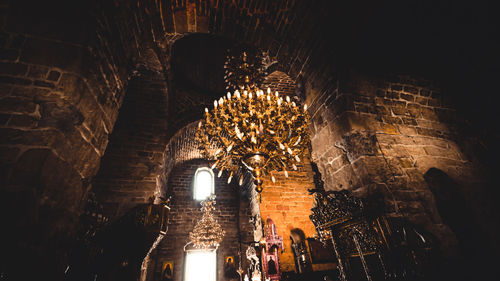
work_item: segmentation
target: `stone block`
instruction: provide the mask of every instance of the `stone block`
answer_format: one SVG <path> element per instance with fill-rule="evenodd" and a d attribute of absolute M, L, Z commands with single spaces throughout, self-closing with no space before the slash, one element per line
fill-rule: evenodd
<path fill-rule="evenodd" d="M 17 49 L 8 49 L 0 48 L 0 58 L 2 58 L 4 60 L 14 62 L 19 58 L 19 50 Z"/>
<path fill-rule="evenodd" d="M 65 99 L 69 101 L 73 104 L 77 104 L 80 100 L 81 96 L 84 94 L 90 94 L 86 85 L 82 78 L 74 74 L 64 73 L 60 79 L 58 86 L 58 90 L 63 94 Z"/>
<path fill-rule="evenodd" d="M 34 83 L 34 85 L 38 87 L 53 88 L 55 87 L 55 84 L 51 82 L 48 82 L 40 80 L 35 80 Z"/>
<path fill-rule="evenodd" d="M 420 146 L 410 145 L 412 146 L 405 146 L 406 151 L 413 157 L 417 156 L 421 156 L 426 155 L 426 151 Z"/>
<path fill-rule="evenodd" d="M 44 79 L 48 71 L 48 67 L 37 65 L 32 65 L 29 67 L 29 71 L 27 76 L 30 78 L 37 79 Z"/>
<path fill-rule="evenodd" d="M 31 37 L 26 40 L 22 50 L 20 59 L 21 61 L 38 65 L 50 67 L 56 67 L 68 71 L 78 72 L 81 71 L 82 62 L 86 56 L 84 48 L 73 45 Z"/>
<path fill-rule="evenodd" d="M 5 126 L 11 117 L 11 114 L 0 114 L 0 125 L 4 126 L 4 124 Z"/>
<path fill-rule="evenodd" d="M 400 94 L 399 92 L 387 91 L 385 97 L 388 99 L 392 99 L 396 100 L 400 99 Z"/>
<path fill-rule="evenodd" d="M 401 92 L 400 98 L 409 102 L 414 102 L 415 100 L 415 96 L 410 94 L 402 93 Z"/>
<path fill-rule="evenodd" d="M 424 128 L 418 127 L 416 128 L 419 135 L 433 137 L 438 138 L 442 137 L 442 135 L 439 131 L 431 129 Z"/>
<path fill-rule="evenodd" d="M 11 113 L 31 113 L 35 111 L 36 105 L 36 104 L 29 100 L 24 99 L 20 98 L 10 97 L 6 97 L 8 98 L 1 99 L 0 102 L 0 112 Z"/>
<path fill-rule="evenodd" d="M 408 103 L 407 106 L 408 111 L 410 115 L 411 116 L 415 118 L 419 118 L 421 113 L 421 108 L 422 108 L 419 104 L 413 103 Z"/>
<path fill-rule="evenodd" d="M 406 106 L 406 102 L 398 101 L 394 101 L 391 103 L 391 107 L 390 107 L 392 111 L 395 115 L 406 115 L 408 111 L 407 110 Z"/>
<path fill-rule="evenodd" d="M 15 162 L 21 150 L 19 148 L 15 147 L 6 147 L 0 146 L 0 164 L 10 164 Z"/>
<path fill-rule="evenodd" d="M 426 89 L 421 89 L 419 93 L 421 96 L 426 97 L 430 97 L 431 95 L 431 91 Z"/>
<path fill-rule="evenodd" d="M 425 97 L 417 96 L 415 98 L 415 102 L 422 105 L 428 105 L 429 99 Z"/>
<path fill-rule="evenodd" d="M 61 76 L 61 73 L 59 71 L 51 70 L 47 75 L 46 79 L 50 81 L 57 82 Z"/>
<path fill-rule="evenodd" d="M 9 96 L 11 94 L 12 90 L 13 87 L 11 85 L 1 84 L 0 85 L 0 98 L 7 96 Z"/>
<path fill-rule="evenodd" d="M 27 65 L 19 63 L 4 62 L 0 62 L 0 75 L 22 76 L 26 74 L 28 68 Z"/>
<path fill-rule="evenodd" d="M 12 115 L 8 123 L 8 127 L 12 127 L 33 128 L 39 127 L 38 126 L 38 120 L 35 118 L 31 116 L 25 115 L 19 115 L 15 114 L 17 115 Z"/>
<path fill-rule="evenodd" d="M 401 126 L 397 126 L 397 128 L 400 134 L 409 136 L 413 136 L 418 134 L 417 130 L 413 127 L 411 127 L 404 125 L 399 125 Z"/>
<path fill-rule="evenodd" d="M 419 90 L 416 88 L 412 86 L 405 86 L 403 91 L 408 93 L 413 94 L 415 95 L 419 93 Z"/>
<path fill-rule="evenodd" d="M 382 133 L 391 135 L 395 135 L 399 134 L 399 131 L 398 131 L 396 126 L 392 125 L 393 124 L 380 123 L 380 125 L 378 129 L 377 130 L 378 132 L 382 132 Z"/>
<path fill-rule="evenodd" d="M 0 128 L 0 143 L 5 144 L 18 144 L 40 146 L 46 146 L 50 147 L 60 142 L 64 139 L 61 133 L 57 131 L 53 130 L 37 130 L 27 131 L 9 128 Z"/>
<path fill-rule="evenodd" d="M 15 85 L 30 85 L 33 83 L 32 80 L 23 78 L 6 76 L 0 76 L 0 83 Z"/>
<path fill-rule="evenodd" d="M 382 121 L 389 124 L 403 124 L 401 117 L 387 116 L 382 116 Z"/>
<path fill-rule="evenodd" d="M 398 84 L 391 84 L 391 90 L 397 91 L 401 91 L 403 90 L 403 86 Z"/>
<path fill-rule="evenodd" d="M 408 126 L 417 126 L 418 124 L 416 120 L 413 118 L 403 117 L 401 118 L 404 124 Z"/>

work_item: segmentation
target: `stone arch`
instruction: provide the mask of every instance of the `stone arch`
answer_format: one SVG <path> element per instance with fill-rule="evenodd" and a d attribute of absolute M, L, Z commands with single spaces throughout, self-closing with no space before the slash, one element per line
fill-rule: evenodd
<path fill-rule="evenodd" d="M 204 158 L 201 153 L 195 140 L 195 135 L 197 128 L 198 120 L 187 125 L 177 132 L 168 142 L 163 153 L 163 162 L 159 173 L 156 178 L 156 188 L 155 192 L 156 202 L 167 199 L 168 189 L 168 178 L 171 171 L 176 165 L 191 160 Z"/>

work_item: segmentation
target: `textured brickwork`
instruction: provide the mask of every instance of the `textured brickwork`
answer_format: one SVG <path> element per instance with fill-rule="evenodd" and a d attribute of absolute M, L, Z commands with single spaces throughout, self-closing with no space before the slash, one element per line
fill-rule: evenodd
<path fill-rule="evenodd" d="M 278 229 L 278 234 L 282 236 L 284 241 L 285 251 L 280 255 L 281 269 L 285 272 L 295 272 L 295 266 L 294 257 L 291 245 L 291 230 L 297 228 L 302 230 L 307 237 L 313 237 L 315 233 L 315 228 L 309 218 L 313 202 L 313 196 L 309 195 L 308 190 L 315 187 L 313 180 L 311 165 L 308 158 L 305 158 L 302 165 L 298 166 L 298 171 L 288 171 L 288 178 L 286 178 L 283 172 L 275 173 L 276 183 L 272 183 L 271 178 L 267 177 L 264 179 L 263 190 L 261 194 L 262 200 L 260 207 L 261 216 L 264 222 L 268 216 L 273 220 Z"/>
<path fill-rule="evenodd" d="M 264 189 L 261 195 L 262 201 L 259 205 L 260 214 L 264 223 L 268 216 L 273 219 L 278 229 L 279 235 L 283 236 L 285 248 L 285 250 L 280 256 L 281 270 L 285 272 L 294 272 L 296 271 L 290 236 L 292 229 L 301 229 L 307 237 L 312 237 L 316 234 L 314 226 L 309 218 L 313 202 L 313 198 L 307 190 L 315 188 L 309 153 L 307 153 L 297 171 L 288 171 L 289 177 L 285 177 L 284 173 L 273 173 L 277 181 L 273 183 L 270 177 L 266 177 L 263 186 Z M 277 91 L 284 96 L 296 96 L 296 83 L 286 74 L 280 71 L 276 71 L 268 75 L 264 81 L 262 88 L 267 89 L 269 86 L 273 92 Z M 332 265 L 314 265 L 315 270 L 330 268 L 328 267 Z"/>
<path fill-rule="evenodd" d="M 206 167 L 207 163 L 203 160 L 191 160 L 174 167 L 169 176 L 168 186 L 172 193 L 171 210 L 171 218 L 169 222 L 167 235 L 152 255 L 155 261 L 154 272 L 150 280 L 161 280 L 161 266 L 164 261 L 174 261 L 174 280 L 182 281 L 182 274 L 184 255 L 184 246 L 189 240 L 189 235 L 196 223 L 201 218 L 200 203 L 193 199 L 193 181 L 196 170 L 200 167 Z M 239 238 L 243 242 L 253 241 L 253 227 L 250 223 L 250 214 L 249 203 L 247 199 L 240 200 L 240 192 L 237 184 L 227 184 L 227 174 L 218 178 L 216 173 L 215 183 L 216 209 L 214 215 L 226 233 L 224 238 L 217 251 L 217 272 L 219 280 L 224 280 L 224 264 L 226 256 L 233 256 L 238 265 Z M 247 245 L 242 243 L 242 252 L 243 256 L 242 269 L 247 269 L 245 252 Z"/>
<path fill-rule="evenodd" d="M 19 274 L 30 274 L 15 268 L 23 263 L 11 257 L 31 256 L 36 261 L 33 270 L 53 280 L 64 270 L 72 237 L 85 202 L 87 193 L 92 187 L 90 183 L 99 168 L 100 159 L 104 154 L 122 102 L 129 76 L 139 55 L 139 46 L 130 44 L 130 38 L 143 32 L 133 28 L 121 29 L 115 27 L 125 20 L 120 17 L 120 13 L 93 13 L 94 8 L 86 1 L 76 1 L 70 4 L 63 1 L 48 1 L 44 2 L 23 0 L 19 1 L 1 1 L 0 6 L 0 79 L 0 185 L 2 214 L 7 214 L 6 210 L 20 209 L 25 211 L 1 219 L 11 225 L 5 234 L 13 237 L 4 241 L 16 241 L 2 246 L 4 250 L 2 256 L 9 256 L 12 272 Z M 99 6 L 98 11 L 110 10 L 110 6 Z M 18 233 L 25 233 L 24 237 L 19 237 Z"/>
<path fill-rule="evenodd" d="M 163 153 L 167 140 L 166 134 L 168 125 L 167 111 L 168 105 L 168 98 L 165 80 L 161 72 L 140 68 L 135 77 L 131 79 L 118 119 L 110 139 L 110 143 L 102 160 L 101 168 L 94 181 L 94 190 L 98 199 L 104 206 L 106 215 L 110 217 L 118 217 L 132 207 L 141 203 L 147 203 L 153 197 L 156 186 L 156 176 L 163 159 Z"/>
<path fill-rule="evenodd" d="M 262 84 L 262 90 L 267 91 L 268 86 L 274 94 L 275 91 L 277 91 L 281 94 L 287 96 L 285 95 L 291 96 L 295 95 L 295 90 L 296 85 L 295 81 L 290 78 L 286 73 L 279 71 L 274 71 L 267 76 L 264 80 Z"/>
<path fill-rule="evenodd" d="M 327 95 L 319 96 L 313 102 L 312 112 L 314 123 L 312 140 L 313 158 L 318 165 L 328 190 L 350 189 L 360 197 L 373 197 L 381 194 L 384 199 L 387 214 L 404 215 L 416 224 L 424 227 L 438 237 L 442 245 L 443 252 L 448 255 L 456 255 L 457 243 L 448 225 L 444 224 L 436 207 L 435 196 L 423 176 L 432 168 L 438 168 L 464 187 L 453 192 L 466 194 L 469 208 L 478 210 L 482 209 L 477 188 L 482 179 L 480 171 L 462 152 L 456 142 L 453 130 L 457 123 L 457 116 L 453 109 L 443 103 L 439 91 L 427 82 L 404 77 L 378 79 L 357 75 L 353 75 L 343 80 Z M 483 214 L 475 210 L 476 219 L 481 220 Z"/>
<path fill-rule="evenodd" d="M 144 202 L 153 191 L 153 177 L 162 146 L 183 127 L 199 118 L 205 104 L 209 104 L 215 93 L 197 92 L 179 87 L 170 70 L 171 48 L 176 40 L 192 32 L 217 35 L 261 48 L 279 61 L 267 82 L 287 94 L 292 94 L 291 80 L 300 80 L 313 120 L 311 158 L 319 167 L 328 189 L 350 189 L 360 196 L 369 197 L 383 195 L 386 211 L 393 214 L 403 214 L 435 234 L 449 251 L 455 246 L 454 236 L 437 207 L 434 187 L 428 183 L 428 173 L 433 167 L 441 170 L 458 184 L 476 221 L 497 250 L 498 210 L 492 207 L 496 187 L 484 184 L 483 168 L 474 159 L 491 159 L 490 171 L 496 172 L 498 134 L 494 133 L 485 146 L 480 137 L 473 141 L 461 137 L 458 132 L 478 137 L 456 117 L 462 117 L 445 100 L 445 95 L 425 81 L 408 78 L 342 76 L 345 66 L 365 64 L 375 72 L 393 71 L 387 58 L 395 65 L 405 65 L 400 57 L 423 58 L 424 71 L 468 79 L 449 79 L 457 90 L 468 80 L 472 90 L 465 95 L 467 103 L 487 103 L 479 96 L 491 93 L 477 81 L 495 80 L 493 75 L 483 77 L 477 64 L 469 68 L 460 64 L 468 61 L 460 50 L 473 46 L 473 50 L 499 49 L 487 41 L 471 45 L 459 44 L 472 29 L 440 33 L 431 20 L 417 35 L 435 34 L 418 40 L 403 26 L 421 12 L 427 5 L 415 6 L 416 12 L 395 12 L 377 4 L 362 6 L 336 1 L 261 0 L 181 1 L 127 1 L 2 0 L 0 6 L 0 182 L 2 218 L 10 227 L 2 255 L 12 272 L 24 272 L 26 257 L 36 260 L 31 271 L 38 273 L 54 270 L 54 275 L 44 279 L 57 280 L 66 267 L 71 235 L 103 156 L 103 169 L 96 182 L 101 198 L 107 202 L 107 213 L 118 215 L 136 202 Z M 162 70 L 169 95 L 166 124 L 156 118 L 165 118 L 165 111 L 144 112 L 145 128 L 137 128 L 144 138 L 119 139 L 130 133 L 124 124 L 117 128 L 116 139 L 107 147 L 125 97 L 130 77 L 143 68 Z M 428 58 L 419 46 L 434 50 L 438 40 L 445 50 L 458 48 L 456 52 L 438 51 Z M 491 122 L 480 121 L 489 135 Z M 13 251 L 21 253 L 22 260 L 11 259 Z M 127 148 L 120 164 L 119 147 Z M 253 201 L 251 210 L 255 216 L 259 206 Z M 124 116 L 135 111 L 123 106 Z M 151 94 L 151 98 L 161 106 L 157 95 Z M 434 64 L 452 66 L 429 69 Z M 349 49 L 367 45 L 363 51 Z M 404 16 L 405 20 L 397 20 L 392 16 Z M 492 65 L 495 61 L 482 53 Z M 287 225 L 278 229 L 286 233 Z M 471 9 L 472 18 L 479 15 Z M 470 151 L 468 146 L 481 147 Z M 160 132 L 166 125 L 168 133 Z M 486 28 L 483 35 L 493 31 Z M 438 58 L 441 53 L 448 59 Z M 378 53 L 384 49 L 385 57 Z"/>

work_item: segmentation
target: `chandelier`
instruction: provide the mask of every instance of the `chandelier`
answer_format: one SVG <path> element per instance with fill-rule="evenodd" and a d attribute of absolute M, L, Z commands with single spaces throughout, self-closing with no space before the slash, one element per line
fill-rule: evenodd
<path fill-rule="evenodd" d="M 201 210 L 203 214 L 202 218 L 198 221 L 193 230 L 189 235 L 191 242 L 195 248 L 200 248 L 207 249 L 212 247 L 217 248 L 225 235 L 225 231 L 221 228 L 220 224 L 216 221 L 213 215 L 213 211 L 215 210 L 215 200 L 214 196 L 212 196 L 203 201 Z"/>
<path fill-rule="evenodd" d="M 226 82 L 233 88 L 238 87 L 233 93 L 229 92 L 218 100 L 215 100 L 213 109 L 205 108 L 204 116 L 199 123 L 196 138 L 205 157 L 213 161 L 212 169 L 217 167 L 219 178 L 225 170 L 229 174 L 228 183 L 236 176 L 240 176 L 240 186 L 243 180 L 244 170 L 249 170 L 253 175 L 255 187 L 259 194 L 262 190 L 263 177 L 269 175 L 274 184 L 276 180 L 274 174 L 282 171 L 287 178 L 289 170 L 296 170 L 309 143 L 307 104 L 302 107 L 288 96 L 282 96 L 276 90 L 273 94 L 270 88 L 265 92 L 256 85 L 259 77 L 254 71 L 259 72 L 262 67 L 255 63 L 249 63 L 245 51 L 241 57 L 228 57 L 226 64 Z"/>

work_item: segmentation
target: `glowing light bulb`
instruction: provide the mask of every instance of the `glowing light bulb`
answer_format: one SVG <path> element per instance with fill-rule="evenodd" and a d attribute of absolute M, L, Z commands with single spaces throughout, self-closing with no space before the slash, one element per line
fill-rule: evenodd
<path fill-rule="evenodd" d="M 276 181 L 275 177 L 273 176 L 271 176 L 271 179 L 274 184 Z"/>
<path fill-rule="evenodd" d="M 215 99 L 214 104 L 214 108 L 217 108 L 217 101 Z"/>
<path fill-rule="evenodd" d="M 289 96 L 286 96 L 286 101 L 289 102 L 290 102 L 290 100 Z"/>
<path fill-rule="evenodd" d="M 227 94 L 227 97 L 230 101 L 231 97 L 231 93 L 229 91 Z"/>
<path fill-rule="evenodd" d="M 307 111 L 308 106 L 306 105 L 308 104 L 304 104 L 304 111 Z"/>
<path fill-rule="evenodd" d="M 208 113 L 208 108 L 205 108 L 205 113 Z"/>
<path fill-rule="evenodd" d="M 271 92 L 271 90 L 268 86 L 267 90 L 267 94 L 270 94 Z"/>

